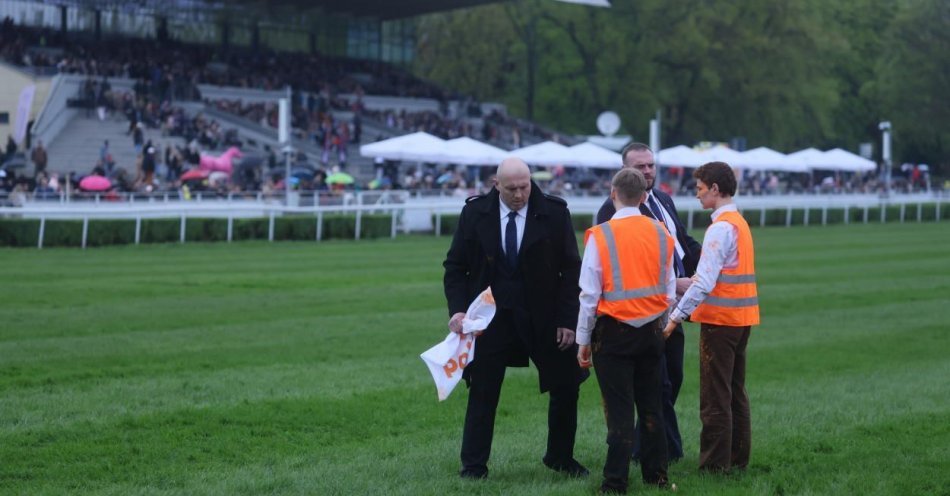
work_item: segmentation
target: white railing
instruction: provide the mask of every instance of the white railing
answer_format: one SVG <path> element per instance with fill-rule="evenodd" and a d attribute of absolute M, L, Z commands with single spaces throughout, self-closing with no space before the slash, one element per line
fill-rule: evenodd
<path fill-rule="evenodd" d="M 391 238 L 399 232 L 432 232 L 437 236 L 441 235 L 441 220 L 443 215 L 457 215 L 464 204 L 464 197 L 411 197 L 405 192 L 364 192 L 352 196 L 343 205 L 287 206 L 278 201 L 246 200 L 214 201 L 176 201 L 141 203 L 132 202 L 48 203 L 37 202 L 15 207 L 0 207 L 0 218 L 39 219 L 38 248 L 43 248 L 46 220 L 82 220 L 82 248 L 87 246 L 89 221 L 100 219 L 135 219 L 135 244 L 140 242 L 143 219 L 180 219 L 180 243 L 186 242 L 186 227 L 189 218 L 227 218 L 227 242 L 233 241 L 233 219 L 268 218 L 268 241 L 273 241 L 276 218 L 287 215 L 313 215 L 316 229 L 315 241 L 322 240 L 323 217 L 329 214 L 355 214 L 354 240 L 360 239 L 362 216 L 369 214 L 391 215 Z M 844 209 L 843 223 L 849 223 L 849 209 L 863 210 L 862 223 L 870 223 L 869 212 L 871 208 L 880 208 L 880 222 L 887 222 L 887 207 L 900 206 L 899 220 L 904 223 L 909 208 L 919 223 L 923 220 L 925 209 L 934 209 L 934 219 L 940 221 L 941 206 L 945 203 L 943 196 L 921 194 L 884 198 L 873 195 L 859 195 L 828 197 L 750 197 L 737 200 L 741 211 L 755 224 L 753 212 L 760 211 L 759 224 L 764 226 L 767 210 L 786 209 L 786 226 L 792 225 L 793 211 L 804 210 L 804 224 L 827 224 L 829 209 Z M 587 197 L 572 197 L 567 200 L 572 213 L 594 215 L 603 203 L 603 198 Z M 695 199 L 677 198 L 678 209 L 687 214 L 687 228 L 693 229 L 693 220 L 701 211 Z M 810 210 L 821 210 L 820 219 L 809 219 Z"/>

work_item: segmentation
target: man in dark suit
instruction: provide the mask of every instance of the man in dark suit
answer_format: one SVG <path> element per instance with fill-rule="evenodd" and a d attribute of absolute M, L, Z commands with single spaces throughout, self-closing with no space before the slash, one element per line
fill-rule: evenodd
<path fill-rule="evenodd" d="M 691 237 L 681 222 L 671 197 L 654 187 L 657 171 L 653 152 L 647 145 L 640 143 L 630 143 L 622 151 L 623 167 L 639 170 L 647 180 L 648 195 L 646 200 L 640 207 L 641 213 L 660 221 L 675 239 L 676 253 L 674 257 L 674 267 L 677 279 L 677 293 L 681 295 L 689 286 L 700 256 L 701 244 Z M 682 325 L 678 325 L 674 332 L 666 342 L 664 356 L 661 365 L 663 377 L 663 409 L 670 462 L 676 461 L 683 456 L 682 443 L 674 407 L 683 379 L 684 335 Z M 596 219 L 598 224 L 608 221 L 616 211 L 609 197 L 598 212 Z M 639 441 L 634 446 L 633 458 L 639 458 Z M 638 433 L 642 431 L 638 424 Z"/>
<path fill-rule="evenodd" d="M 462 478 L 483 478 L 487 475 L 496 411 L 506 366 L 527 366 L 529 356 L 538 370 L 541 392 L 550 392 L 547 449 L 542 461 L 547 467 L 571 476 L 585 476 L 589 471 L 573 458 L 579 385 L 590 374 L 577 365 L 574 329 L 578 308 L 578 281 L 580 260 L 573 226 L 565 200 L 543 194 L 531 181 L 528 166 L 519 159 L 511 158 L 502 162 L 498 169 L 495 188 L 489 194 L 468 198 L 445 260 L 444 288 L 448 304 L 450 331 L 460 332 L 464 313 L 472 300 L 487 287 L 491 287 L 497 310 L 491 324 L 477 340 L 474 359 L 464 370 L 464 378 L 470 388 L 461 448 Z"/>

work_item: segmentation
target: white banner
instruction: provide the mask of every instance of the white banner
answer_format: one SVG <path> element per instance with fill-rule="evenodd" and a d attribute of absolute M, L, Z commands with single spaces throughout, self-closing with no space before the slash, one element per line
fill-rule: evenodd
<path fill-rule="evenodd" d="M 13 135 L 14 139 L 17 143 L 22 143 L 26 135 L 26 130 L 36 86 L 31 84 L 23 89 L 20 94 L 16 118 Z"/>

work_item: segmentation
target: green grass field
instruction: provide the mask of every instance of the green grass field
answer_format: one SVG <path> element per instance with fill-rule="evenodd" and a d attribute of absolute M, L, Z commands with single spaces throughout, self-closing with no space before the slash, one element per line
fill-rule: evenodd
<path fill-rule="evenodd" d="M 595 378 L 582 387 L 576 457 L 594 472 L 587 480 L 566 480 L 542 466 L 548 397 L 538 395 L 535 369 L 510 369 L 502 397 L 488 481 L 471 482 L 458 479 L 458 453 L 466 393 L 463 386 L 441 404 L 419 354 L 446 335 L 441 263 L 450 238 L 415 237 L 356 242 L 200 244 L 79 249 L 3 249 L 0 258 L 0 494 L 303 494 L 509 494 L 513 495 L 590 494 L 597 488 L 606 450 L 605 429 Z M 748 382 L 753 414 L 753 460 L 747 474 L 709 478 L 698 474 L 697 326 L 687 326 L 686 378 L 678 408 L 687 458 L 671 467 L 671 478 L 685 494 L 950 494 L 950 261 L 950 228 L 946 223 L 754 229 L 763 320 L 750 341 Z M 630 492 L 657 493 L 634 483 Z"/>

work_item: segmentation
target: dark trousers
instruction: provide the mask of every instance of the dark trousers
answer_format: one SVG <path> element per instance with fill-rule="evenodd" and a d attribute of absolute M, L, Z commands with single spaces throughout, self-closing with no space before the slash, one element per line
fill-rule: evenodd
<path fill-rule="evenodd" d="M 603 473 L 604 477 L 602 489 L 625 492 L 628 485 L 630 458 L 636 436 L 634 408 L 642 421 L 643 431 L 641 438 L 641 472 L 644 482 L 654 484 L 665 483 L 667 478 L 668 457 L 661 403 L 661 379 L 660 364 L 665 344 L 656 320 L 638 329 L 618 322 L 612 318 L 604 316 L 598 319 L 592 335 L 592 357 L 602 396 L 608 433 L 607 437 L 608 451 Z"/>
<path fill-rule="evenodd" d="M 664 353 L 661 359 L 660 366 L 662 386 L 662 408 L 670 463 L 683 457 L 682 441 L 675 410 L 675 406 L 683 381 L 683 363 L 685 338 L 681 323 L 665 342 Z M 640 444 L 640 438 L 643 434 L 641 424 L 638 419 L 637 424 L 638 436 L 634 443 L 633 458 L 639 460 Z"/>
<path fill-rule="evenodd" d="M 508 356 L 512 351 L 523 353 L 525 346 L 510 325 L 500 325 L 485 332 L 494 332 L 491 350 L 479 348 L 476 341 L 476 357 L 469 367 L 469 394 L 461 450 L 461 461 L 463 469 L 479 473 L 487 473 L 487 464 L 490 455 L 495 419 Z M 577 408 L 579 389 L 579 382 L 553 388 L 549 392 L 547 451 L 543 459 L 554 464 L 565 464 L 573 460 L 573 454 L 577 424 Z M 501 311 L 496 314 L 496 319 L 510 318 L 510 313 Z M 504 340 L 507 346 L 498 346 L 498 340 Z"/>
<path fill-rule="evenodd" d="M 745 469 L 749 462 L 751 447 L 751 421 L 749 400 L 745 387 L 746 363 L 746 349 L 750 333 L 750 327 L 733 327 L 702 324 L 700 334 L 700 417 L 702 425 L 699 464 L 701 470 L 716 471 L 727 471 L 733 468 Z"/>

